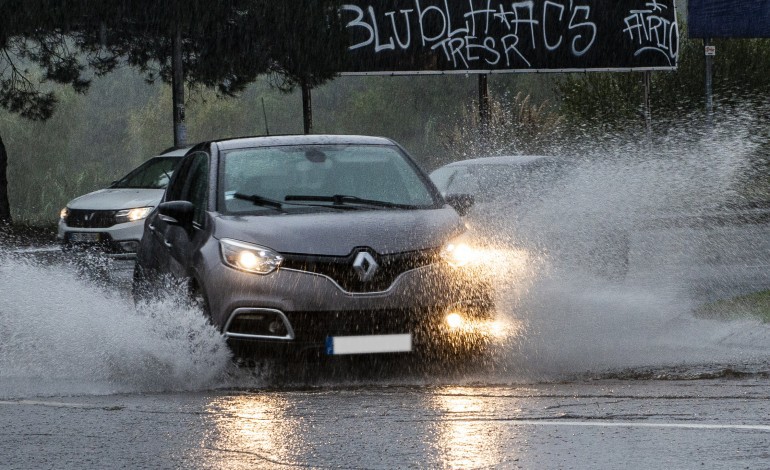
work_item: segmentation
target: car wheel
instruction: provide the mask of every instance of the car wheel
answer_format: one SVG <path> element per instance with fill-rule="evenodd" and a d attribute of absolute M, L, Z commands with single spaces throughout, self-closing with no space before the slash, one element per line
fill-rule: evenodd
<path fill-rule="evenodd" d="M 206 318 L 211 322 L 211 315 L 207 296 L 201 286 L 196 280 L 193 279 L 188 282 L 188 286 L 187 290 L 188 294 L 188 301 L 191 308 L 199 309 Z"/>
<path fill-rule="evenodd" d="M 132 280 L 132 295 L 135 305 L 145 304 L 151 301 L 156 300 L 158 296 L 156 283 L 154 282 L 157 276 L 152 275 L 150 270 L 144 268 L 138 264 L 135 263 Z"/>

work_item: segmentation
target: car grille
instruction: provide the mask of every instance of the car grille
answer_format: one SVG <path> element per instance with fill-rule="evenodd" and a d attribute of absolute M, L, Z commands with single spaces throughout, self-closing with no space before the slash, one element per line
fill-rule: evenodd
<path fill-rule="evenodd" d="M 295 333 L 295 340 L 299 342 L 322 343 L 327 336 L 369 335 L 382 334 L 398 334 L 412 332 L 418 324 L 423 323 L 440 309 L 420 311 L 405 309 L 383 309 L 379 310 L 316 312 L 284 312 L 288 319 Z"/>
<path fill-rule="evenodd" d="M 112 210 L 88 210 L 70 209 L 66 219 L 66 223 L 68 227 L 79 228 L 105 228 L 110 227 L 116 224 L 115 216 L 116 211 Z"/>
<path fill-rule="evenodd" d="M 407 271 L 423 267 L 437 262 L 439 258 L 439 249 L 433 249 L 384 255 L 380 255 L 370 249 L 360 248 L 353 251 L 350 255 L 342 257 L 314 256 L 295 254 L 283 254 L 282 268 L 299 270 L 327 276 L 332 279 L 347 292 L 355 293 L 380 292 L 387 290 L 393 283 L 398 276 Z M 370 280 L 362 281 L 353 267 L 354 260 L 362 250 L 372 255 L 378 265 L 378 269 Z"/>

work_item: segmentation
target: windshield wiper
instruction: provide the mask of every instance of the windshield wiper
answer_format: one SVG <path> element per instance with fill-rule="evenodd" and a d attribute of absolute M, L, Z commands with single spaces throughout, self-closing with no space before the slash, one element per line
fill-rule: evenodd
<path fill-rule="evenodd" d="M 277 210 L 281 210 L 283 205 L 281 202 L 273 199 L 263 197 L 255 194 L 251 195 L 236 192 L 233 195 L 234 198 L 244 200 L 250 201 L 256 205 L 272 208 Z"/>
<path fill-rule="evenodd" d="M 287 202 L 283 203 L 277 200 L 257 195 L 249 195 L 237 192 L 232 194 L 234 198 L 250 201 L 256 205 L 271 208 L 283 212 L 283 206 L 286 205 L 304 207 L 317 207 L 326 209 L 343 210 L 356 209 L 353 207 L 345 207 L 316 204 L 310 204 Z"/>
<path fill-rule="evenodd" d="M 353 205 L 383 208 L 414 209 L 415 206 L 384 201 L 360 198 L 356 196 L 338 194 L 330 196 L 296 195 L 288 195 L 284 198 L 287 201 L 328 202 L 332 203 L 336 206 Z"/>

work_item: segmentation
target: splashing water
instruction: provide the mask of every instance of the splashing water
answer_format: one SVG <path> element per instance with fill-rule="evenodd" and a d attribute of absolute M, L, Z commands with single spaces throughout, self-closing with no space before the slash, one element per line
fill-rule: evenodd
<path fill-rule="evenodd" d="M 709 134 L 691 134 L 674 130 L 653 141 L 636 144 L 612 143 L 563 146 L 558 154 L 570 155 L 576 165 L 555 191 L 542 193 L 522 206 L 496 202 L 475 207 L 468 224 L 511 256 L 494 256 L 494 262 L 508 264 L 498 279 L 500 314 L 518 328 L 494 353 L 496 368 L 468 375 L 467 380 L 484 383 L 559 379 L 585 373 L 593 374 L 620 369 L 746 363 L 763 367 L 770 352 L 770 327 L 754 319 L 717 320 L 694 317 L 693 308 L 711 300 L 770 287 L 770 243 L 767 223 L 725 224 L 722 215 L 742 197 L 736 183 L 746 176 L 759 145 L 742 118 Z M 234 371 L 224 339 L 197 311 L 172 298 L 152 306 L 148 314 L 137 313 L 132 302 L 106 285 L 78 278 L 69 267 L 0 257 L 0 399 L 45 395 L 99 394 L 264 386 L 254 371 Z M 619 277 L 597 270 L 597 252 L 584 248 L 598 243 L 600 256 L 618 251 L 612 244 L 621 241 L 627 269 Z M 394 377 L 398 380 L 426 383 L 425 378 Z M 441 376 L 427 379 L 427 383 L 442 381 Z M 613 237 L 601 236 L 610 227 Z"/>
<path fill-rule="evenodd" d="M 213 326 L 206 323 L 200 312 L 182 307 L 172 299 L 153 305 L 150 314 L 138 314 L 131 301 L 102 289 L 85 280 L 77 278 L 70 269 L 62 266 L 43 266 L 29 261 L 0 258 L 0 398 L 70 394 L 95 394 L 176 390 L 197 390 L 217 383 L 229 363 L 230 355 L 222 337 Z"/>
<path fill-rule="evenodd" d="M 682 364 L 753 364 L 766 369 L 770 348 L 770 327 L 756 319 L 704 319 L 692 315 L 695 308 L 712 300 L 770 288 L 770 240 L 767 221 L 745 221 L 757 216 L 755 201 L 746 201 L 738 182 L 752 177 L 750 161 L 763 151 L 748 129 L 745 114 L 710 134 L 689 134 L 672 130 L 666 138 L 634 145 L 609 143 L 596 146 L 576 146 L 569 154 L 578 165 L 555 189 L 523 206 L 501 204 L 478 208 L 472 222 L 484 236 L 528 248 L 533 259 L 545 260 L 519 288 L 520 278 L 503 281 L 500 309 L 504 315 L 519 319 L 526 325 L 515 343 L 499 351 L 506 375 L 534 379 L 546 379 L 625 368 L 676 366 Z M 603 255 L 621 252 L 613 243 L 623 244 L 623 276 L 607 277 L 599 269 Z M 770 204 L 761 214 L 770 214 Z M 609 230 L 613 237 L 602 237 Z"/>

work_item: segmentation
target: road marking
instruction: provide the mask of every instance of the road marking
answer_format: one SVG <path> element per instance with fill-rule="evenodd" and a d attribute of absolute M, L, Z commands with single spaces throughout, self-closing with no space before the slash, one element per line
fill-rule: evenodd
<path fill-rule="evenodd" d="M 95 409 L 112 410 L 123 409 L 123 406 L 117 406 L 94 405 L 81 403 L 46 401 L 30 400 L 0 400 L 0 405 L 40 406 L 60 408 L 87 409 Z"/>
<path fill-rule="evenodd" d="M 516 425 L 553 426 L 592 427 L 613 427 L 658 428 L 691 429 L 738 430 L 752 430 L 757 431 L 770 432 L 770 425 L 732 424 L 685 423 L 657 422 L 602 421 L 552 421 L 530 420 L 502 419 L 499 421 L 508 421 Z M 466 421 L 477 421 L 471 419 Z"/>
<path fill-rule="evenodd" d="M 503 419 L 471 419 L 447 419 L 443 421 L 462 421 L 467 422 L 490 421 L 507 422 L 514 425 L 546 426 L 583 427 L 598 427 L 657 428 L 707 430 L 742 430 L 770 432 L 770 425 L 752 424 L 729 424 L 674 422 L 643 422 L 621 421 L 603 421 L 599 420 L 583 421 L 562 421 Z M 124 406 L 116 406 L 94 405 L 82 403 L 29 400 L 0 400 L 0 405 L 41 406 L 61 408 L 86 409 L 100 409 L 108 411 L 124 410 Z"/>

